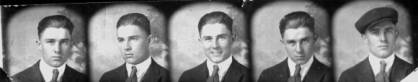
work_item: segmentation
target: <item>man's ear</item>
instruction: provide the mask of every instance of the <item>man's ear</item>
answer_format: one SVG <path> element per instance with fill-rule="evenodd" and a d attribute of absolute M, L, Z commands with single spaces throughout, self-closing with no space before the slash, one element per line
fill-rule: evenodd
<path fill-rule="evenodd" d="M 36 40 L 35 43 L 37 45 L 38 49 L 42 49 L 41 41 L 40 40 Z"/>
<path fill-rule="evenodd" d="M 368 39 L 366 34 L 361 34 L 361 37 L 364 42 L 367 42 Z"/>

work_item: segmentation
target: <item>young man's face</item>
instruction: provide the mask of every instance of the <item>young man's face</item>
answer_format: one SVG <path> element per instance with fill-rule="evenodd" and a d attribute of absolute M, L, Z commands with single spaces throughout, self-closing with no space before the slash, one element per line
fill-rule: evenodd
<path fill-rule="evenodd" d="M 395 25 L 392 23 L 388 21 L 386 21 L 378 24 L 372 27 L 368 28 L 363 36 L 368 46 L 371 53 L 376 56 L 381 58 L 385 58 L 390 56 L 393 52 L 397 35 L 397 31 L 395 29 Z"/>
<path fill-rule="evenodd" d="M 299 64 L 305 64 L 313 54 L 314 49 L 313 48 L 316 39 L 315 38 L 314 33 L 310 31 L 307 27 L 301 26 L 303 27 L 293 28 L 288 28 L 284 30 L 282 42 L 285 46 L 286 52 L 287 50 L 288 57 L 296 63 Z"/>
<path fill-rule="evenodd" d="M 207 24 L 202 27 L 199 40 L 204 47 L 204 50 L 205 54 L 209 60 L 215 63 L 219 63 L 225 60 L 229 57 L 231 56 L 231 51 L 232 39 L 232 35 L 231 31 L 227 29 L 227 27 L 223 24 L 219 23 L 215 23 L 213 24 Z"/>
<path fill-rule="evenodd" d="M 149 50 L 148 47 L 149 43 L 148 42 L 148 37 L 147 32 L 135 25 L 121 25 L 117 30 L 117 38 L 122 55 L 125 61 L 126 62 L 132 64 L 138 64 L 143 61 L 149 57 L 148 50 Z"/>
<path fill-rule="evenodd" d="M 71 54 L 71 36 L 70 31 L 64 28 L 48 27 L 41 33 L 40 38 L 40 42 L 39 42 L 41 50 L 43 51 L 43 53 L 42 57 L 48 65 L 55 67 L 58 67 L 64 64 L 67 60 Z"/>

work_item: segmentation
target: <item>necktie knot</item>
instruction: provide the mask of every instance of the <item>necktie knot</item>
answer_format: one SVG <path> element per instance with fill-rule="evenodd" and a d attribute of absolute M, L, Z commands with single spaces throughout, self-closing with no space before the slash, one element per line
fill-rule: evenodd
<path fill-rule="evenodd" d="M 384 61 L 380 61 L 380 71 L 375 77 L 376 82 L 389 82 L 389 78 L 385 71 L 386 69 L 385 70 L 386 66 L 386 62 Z"/>
<path fill-rule="evenodd" d="M 136 75 L 137 71 L 137 69 L 134 65 L 133 67 L 132 65 L 131 70 L 132 68 L 131 73 L 129 77 L 126 81 L 127 82 L 137 82 L 138 78 L 137 80 L 137 73 Z"/>
<path fill-rule="evenodd" d="M 59 73 L 58 69 L 53 69 L 53 76 L 51 82 L 58 82 L 58 77 Z"/>
<path fill-rule="evenodd" d="M 380 61 L 380 67 L 381 71 L 385 71 L 386 66 L 386 62 L 384 61 Z"/>
<path fill-rule="evenodd" d="M 297 64 L 295 67 L 295 74 L 293 75 L 297 76 L 295 75 L 300 75 L 301 68 L 300 64 Z"/>
<path fill-rule="evenodd" d="M 133 73 L 136 73 L 137 72 L 137 68 L 134 66 L 131 67 Z"/>
<path fill-rule="evenodd" d="M 219 77 L 218 73 L 219 69 L 218 65 L 213 65 L 213 70 L 212 74 L 207 80 L 207 82 L 219 82 L 220 80 L 219 81 Z"/>
<path fill-rule="evenodd" d="M 219 70 L 219 66 L 217 65 L 215 65 L 213 66 L 214 72 L 218 72 Z"/>

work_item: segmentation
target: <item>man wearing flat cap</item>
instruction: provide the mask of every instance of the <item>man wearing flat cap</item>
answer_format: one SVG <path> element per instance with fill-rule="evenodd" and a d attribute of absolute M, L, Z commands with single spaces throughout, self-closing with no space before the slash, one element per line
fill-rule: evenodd
<path fill-rule="evenodd" d="M 398 14 L 396 10 L 392 8 L 386 7 L 378 7 L 380 8 L 375 8 L 365 13 L 355 24 L 356 29 L 361 33 L 361 37 L 368 46 L 369 50 L 369 56 L 359 63 L 345 71 L 344 71 L 340 77 L 339 82 L 398 82 L 410 73 L 414 68 L 412 64 L 410 64 L 403 60 L 397 57 L 394 52 L 396 39 L 398 35 L 398 30 L 396 29 L 396 25 L 398 21 Z"/>

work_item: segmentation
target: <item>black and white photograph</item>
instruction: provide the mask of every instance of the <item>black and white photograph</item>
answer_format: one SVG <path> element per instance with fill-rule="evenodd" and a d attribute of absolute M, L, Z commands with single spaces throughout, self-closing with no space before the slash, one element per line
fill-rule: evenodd
<path fill-rule="evenodd" d="M 149 5 L 138 3 L 122 3 L 120 4 L 115 4 L 109 5 L 104 8 L 99 10 L 92 18 L 89 25 L 89 40 L 90 62 L 92 71 L 91 72 L 92 82 L 169 82 L 170 80 L 167 61 L 168 51 L 166 32 L 166 20 L 163 14 L 159 12 L 159 10 Z"/>
<path fill-rule="evenodd" d="M 34 5 L 22 9 L 16 12 L 9 20 L 6 28 L 5 37 L 6 47 L 5 47 L 7 66 L 9 76 L 11 76 L 13 82 L 68 82 L 84 82 L 88 81 L 85 64 L 86 64 L 85 56 L 86 56 L 84 19 L 79 14 L 64 6 L 52 5 Z"/>
<path fill-rule="evenodd" d="M 359 1 L 355 2 L 349 3 L 338 9 L 333 20 L 333 33 L 335 41 L 334 44 L 334 56 L 336 72 L 336 77 L 338 77 L 338 82 L 399 82 L 411 72 L 414 68 L 411 51 L 410 18 L 408 13 L 402 6 L 390 1 Z"/>
<path fill-rule="evenodd" d="M 331 70 L 332 63 L 329 51 L 330 40 L 328 15 L 325 10 L 311 2 L 305 1 L 279 1 L 267 4 L 256 10 L 252 20 L 252 38 L 253 43 L 252 49 L 254 66 L 254 72 L 253 77 L 257 79 L 253 82 L 303 82 L 333 82 Z"/>
<path fill-rule="evenodd" d="M 418 27 L 418 0 L 0 0 L 0 82 L 418 82 L 418 55 L 416 55 L 418 48 Z"/>
<path fill-rule="evenodd" d="M 174 13 L 169 23 L 170 29 L 169 33 L 170 43 L 171 69 L 172 77 L 174 82 L 249 82 L 250 78 L 248 60 L 248 46 L 246 32 L 247 27 L 245 21 L 245 14 L 240 10 L 234 6 L 226 3 L 208 2 L 204 3 L 197 3 L 185 6 Z"/>

